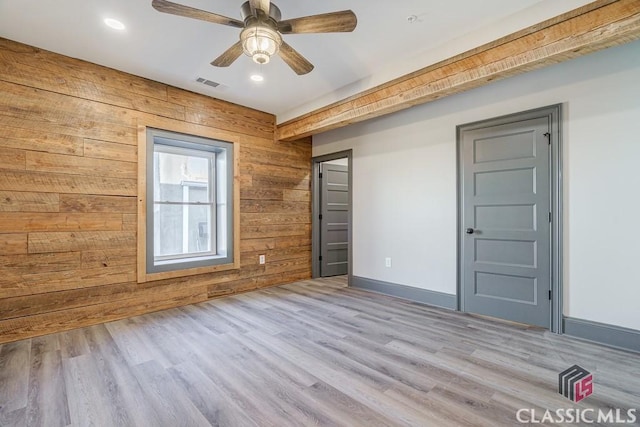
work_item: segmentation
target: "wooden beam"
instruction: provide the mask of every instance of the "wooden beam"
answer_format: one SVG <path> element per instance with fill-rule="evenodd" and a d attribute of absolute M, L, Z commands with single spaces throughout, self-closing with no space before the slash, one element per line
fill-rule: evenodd
<path fill-rule="evenodd" d="M 593 52 L 632 41 L 640 38 L 640 0 L 600 0 L 592 3 L 451 58 L 283 123 L 277 127 L 277 140 L 291 141 L 391 113 L 485 85 L 491 82 L 578 57 Z"/>

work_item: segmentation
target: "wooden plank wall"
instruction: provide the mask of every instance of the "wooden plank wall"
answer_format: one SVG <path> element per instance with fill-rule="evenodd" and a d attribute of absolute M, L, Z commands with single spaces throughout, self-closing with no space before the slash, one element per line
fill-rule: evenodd
<path fill-rule="evenodd" d="M 311 219 L 310 196 L 311 141 L 275 142 L 275 117 L 267 114 L 0 38 L 0 343 L 103 322 L 222 296 L 311 277 Z M 207 126 L 235 135 L 240 139 L 241 205 L 241 270 L 138 284 L 136 278 L 137 121 L 160 118 Z M 267 265 L 258 265 L 258 254 L 266 254 Z"/>

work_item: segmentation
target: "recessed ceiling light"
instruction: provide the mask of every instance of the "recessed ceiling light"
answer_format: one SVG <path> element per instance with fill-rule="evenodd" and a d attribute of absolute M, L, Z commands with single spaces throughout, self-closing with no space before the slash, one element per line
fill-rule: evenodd
<path fill-rule="evenodd" d="M 250 76 L 250 79 L 255 82 L 261 82 L 265 79 L 264 78 L 262 75 L 258 74 L 254 74 Z"/>
<path fill-rule="evenodd" d="M 117 30 L 124 30 L 125 26 L 122 22 L 112 18 L 106 18 L 105 20 L 104 18 L 104 23 L 111 28 Z"/>

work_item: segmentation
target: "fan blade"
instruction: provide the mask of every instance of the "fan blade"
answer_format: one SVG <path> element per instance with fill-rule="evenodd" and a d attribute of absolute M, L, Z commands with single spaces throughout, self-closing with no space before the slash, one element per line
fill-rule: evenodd
<path fill-rule="evenodd" d="M 263 11 L 268 17 L 270 10 L 270 0 L 250 0 L 250 4 L 251 10 L 254 15 L 254 16 L 258 16 L 256 12 L 258 11 L 256 10 L 260 10 Z"/>
<path fill-rule="evenodd" d="M 229 66 L 240 57 L 243 52 L 242 42 L 238 41 L 222 54 L 210 64 L 217 67 L 227 67 Z"/>
<path fill-rule="evenodd" d="M 278 22 L 278 29 L 281 33 L 286 34 L 315 33 L 345 32 L 351 32 L 356 28 L 357 22 L 357 16 L 350 10 L 298 18 Z"/>
<path fill-rule="evenodd" d="M 314 68 L 314 66 L 292 47 L 283 41 L 280 47 L 279 53 L 281 57 L 290 68 L 299 75 L 303 75 L 311 72 Z"/>
<path fill-rule="evenodd" d="M 198 9 L 164 0 L 153 0 L 152 5 L 157 11 L 174 15 L 197 19 L 217 24 L 221 24 L 238 28 L 244 28 L 244 23 L 238 20 L 220 15 Z"/>

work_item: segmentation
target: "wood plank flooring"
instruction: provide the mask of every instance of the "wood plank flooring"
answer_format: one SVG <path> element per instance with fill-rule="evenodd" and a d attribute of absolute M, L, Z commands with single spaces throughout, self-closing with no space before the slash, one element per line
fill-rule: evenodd
<path fill-rule="evenodd" d="M 531 407 L 541 417 L 545 409 L 574 408 L 583 409 L 640 408 L 640 356 L 536 329 L 469 316 L 346 287 L 344 278 L 305 281 L 91 327 L 0 345 L 0 426 L 278 426 L 516 426 L 516 410 Z M 575 363 L 594 373 L 594 394 L 576 405 L 557 393 L 557 374 Z"/>

